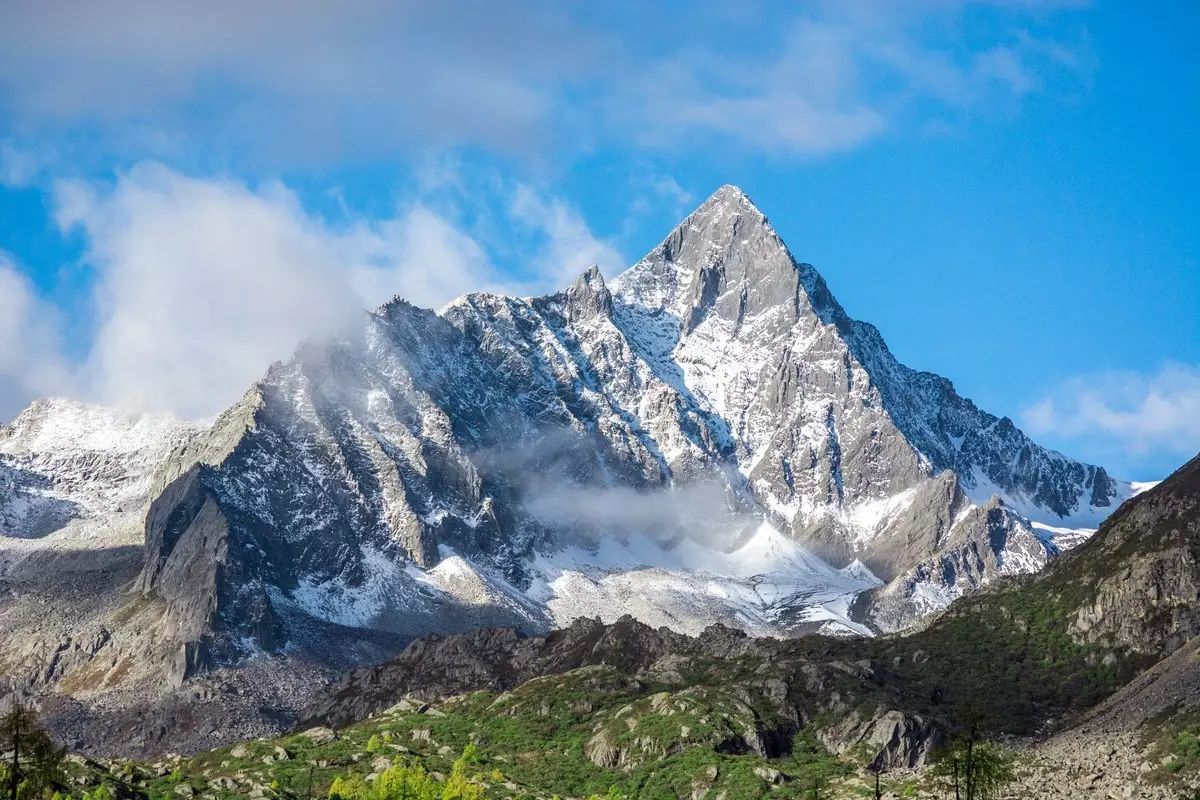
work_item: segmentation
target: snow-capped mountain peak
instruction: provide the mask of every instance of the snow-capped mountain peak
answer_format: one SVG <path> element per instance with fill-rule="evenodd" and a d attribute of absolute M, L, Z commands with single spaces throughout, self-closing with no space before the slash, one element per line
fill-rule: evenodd
<path fill-rule="evenodd" d="M 826 313 L 827 292 L 822 292 L 820 279 L 811 268 L 799 267 L 768 221 L 744 192 L 733 186 L 723 186 L 690 215 L 654 250 L 616 280 L 614 289 L 628 304 L 675 316 L 685 334 L 693 331 L 710 313 L 736 326 L 749 318 L 779 312 L 794 320 L 804 305 L 814 308 L 812 296 L 817 293 L 822 313 Z"/>
<path fill-rule="evenodd" d="M 762 633 L 898 630 L 995 576 L 1038 568 L 1133 492 L 1101 470 L 1039 447 L 1012 424 L 978 409 L 943 378 L 900 365 L 873 326 L 850 319 L 814 268 L 796 260 L 765 217 L 739 188 L 724 185 L 646 256 L 608 284 L 594 266 L 561 292 L 531 299 L 472 293 L 434 313 L 396 298 L 338 337 L 303 345 L 290 361 L 277 365 L 205 433 L 175 442 L 154 471 L 154 499 L 146 516 L 146 559 L 135 588 L 161 603 L 189 664 L 305 642 L 313 626 L 340 625 L 403 636 L 500 621 L 541 629 L 583 614 L 611 619 L 624 612 L 692 632 L 717 619 Z"/>

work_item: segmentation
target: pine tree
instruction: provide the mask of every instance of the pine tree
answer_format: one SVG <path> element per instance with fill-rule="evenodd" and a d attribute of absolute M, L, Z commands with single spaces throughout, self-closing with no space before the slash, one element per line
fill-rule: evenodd
<path fill-rule="evenodd" d="M 947 782 L 956 800 L 993 800 L 1001 796 L 1004 788 L 1014 779 L 1013 755 L 1001 746 L 978 738 L 973 726 L 967 735 L 957 741 L 935 766 L 935 773 Z"/>
<path fill-rule="evenodd" d="M 62 782 L 59 772 L 63 752 L 38 725 L 37 717 L 33 710 L 19 702 L 14 702 L 13 706 L 0 719 L 0 751 L 6 754 L 4 766 L 5 780 L 4 793 L 8 800 L 18 800 L 18 795 L 28 792 L 39 794 L 46 790 L 52 790 Z"/>

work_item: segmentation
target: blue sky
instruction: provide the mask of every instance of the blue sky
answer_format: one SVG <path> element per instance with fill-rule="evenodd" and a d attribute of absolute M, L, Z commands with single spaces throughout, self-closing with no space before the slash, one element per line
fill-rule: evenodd
<path fill-rule="evenodd" d="M 194 11 L 131 0 L 110 4 L 13 2 L 0 7 L 0 419 L 50 391 L 194 415 L 214 414 L 302 336 L 337 325 L 350 310 L 399 293 L 433 306 L 472 288 L 539 293 L 559 287 L 592 261 L 612 276 L 647 250 L 722 182 L 742 186 L 768 215 L 798 258 L 816 265 L 850 314 L 875 323 L 903 362 L 947 376 L 980 406 L 1013 418 L 1040 441 L 1133 479 L 1159 478 L 1200 449 L 1200 93 L 1200 13 L 1192 3 L 1162 3 L 1151 16 L 1126 3 L 954 0 L 785 4 L 381 3 L 215 3 Z"/>

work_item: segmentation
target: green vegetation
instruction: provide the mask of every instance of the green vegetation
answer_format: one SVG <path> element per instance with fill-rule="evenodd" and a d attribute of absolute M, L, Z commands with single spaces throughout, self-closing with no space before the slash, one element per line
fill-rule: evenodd
<path fill-rule="evenodd" d="M 374 776 L 374 780 L 368 781 L 357 775 L 334 778 L 328 790 L 329 800 L 482 800 L 485 796 L 485 785 L 472 777 L 469 771 L 479 762 L 473 745 L 468 745 L 462 754 L 452 765 L 450 776 L 442 781 L 428 774 L 420 763 L 394 763 Z"/>
<path fill-rule="evenodd" d="M 12 800 L 34 800 L 38 798 L 55 798 L 65 786 L 61 766 L 63 753 L 39 726 L 36 714 L 29 708 L 17 702 L 0 719 L 0 753 L 7 753 L 0 767 L 0 796 Z"/>
<path fill-rule="evenodd" d="M 676 661 L 670 674 L 633 677 L 618 668 L 594 666 L 536 679 L 507 692 L 476 691 L 431 706 L 407 701 L 338 732 L 322 729 L 147 765 L 67 759 L 60 791 L 91 800 L 306 800 L 331 796 L 343 800 L 504 800 L 508 798 L 646 798 L 650 800 L 875 797 L 874 777 L 861 772 L 876 753 L 864 743 L 840 758 L 827 751 L 818 733 L 863 725 L 882 710 L 898 708 L 951 724 L 951 731 L 977 728 L 981 739 L 1002 732 L 1025 733 L 1047 717 L 1106 695 L 1123 677 L 1119 667 L 1066 635 L 1067 600 L 1050 590 L 990 594 L 967 601 L 931 629 L 911 637 L 846 643 L 817 637 L 789 642 L 772 657 L 743 656 L 726 660 L 700 656 Z M 920 796 L 925 779 L 883 775 L 880 783 L 893 796 Z M 1002 766 L 1001 751 L 977 741 L 978 764 Z M 973 780 L 973 800 L 986 800 L 990 784 Z M 807 710 L 806 724 L 797 725 L 794 709 Z"/>
<path fill-rule="evenodd" d="M 1068 632 L 1069 621 L 1082 599 L 1082 590 L 1069 585 L 1057 585 L 1049 581 L 959 601 L 945 618 L 921 634 L 879 642 L 881 662 L 892 664 L 912 698 L 912 710 L 944 717 L 961 730 L 974 723 L 982 732 L 1029 734 L 1047 719 L 1091 707 L 1127 681 L 1141 664 L 1098 647 L 1078 643 Z"/>
<path fill-rule="evenodd" d="M 1015 778 L 1015 756 L 1006 749 L 994 743 L 978 740 L 972 734 L 960 739 L 944 752 L 932 771 L 934 776 L 946 790 L 962 800 L 995 800 L 1003 796 L 1003 791 Z"/>
<path fill-rule="evenodd" d="M 1168 779 L 1172 776 L 1190 773 L 1200 767 L 1200 724 L 1196 724 L 1194 715 L 1190 715 L 1190 720 L 1184 723 L 1183 727 L 1172 727 L 1161 734 L 1154 751 L 1161 759 L 1159 779 Z"/>
<path fill-rule="evenodd" d="M 789 738 L 791 747 L 767 759 L 745 745 L 746 726 L 781 725 L 723 687 L 704 685 L 676 691 L 630 678 L 614 669 L 595 667 L 535 680 L 511 692 L 473 692 L 429 707 L 403 701 L 387 711 L 336 733 L 323 729 L 273 739 L 248 742 L 185 759 L 179 758 L 153 764 L 100 763 L 72 757 L 66 764 L 71 793 L 92 800 L 139 798 L 182 800 L 299 800 L 334 797 L 344 800 L 500 800 L 504 798 L 571 798 L 673 800 L 680 797 L 735 800 L 808 797 L 835 798 L 864 796 L 869 779 L 858 774 L 860 765 L 831 755 L 808 728 Z"/>
<path fill-rule="evenodd" d="M 92 800 L 122 800 L 141 797 L 180 800 L 305 800 L 335 796 L 341 800 L 499 800 L 506 798 L 646 798 L 650 800 L 875 797 L 875 779 L 860 772 L 876 754 L 863 743 L 841 758 L 828 752 L 817 733 L 853 730 L 887 709 L 900 709 L 949 726 L 949 732 L 978 731 L 971 759 L 971 800 L 990 798 L 1012 762 L 1005 752 L 982 740 L 1000 733 L 1030 733 L 1044 721 L 1093 704 L 1129 677 L 1131 664 L 1070 637 L 1066 626 L 1086 589 L 1048 580 L 964 600 L 932 628 L 909 637 L 850 642 L 811 637 L 782 643 L 767 656 L 681 658 L 659 678 L 596 665 L 536 679 L 508 692 L 472 692 L 432 706 L 403 701 L 374 717 L 336 732 L 325 730 L 248 743 L 154 765 L 106 764 L 68 760 L 70 793 Z M 880 784 L 893 796 L 920 796 L 926 779 L 883 775 Z M 1176 760 L 1183 771 L 1197 758 L 1193 738 L 1180 740 Z M 977 769 L 998 777 L 974 777 Z"/>

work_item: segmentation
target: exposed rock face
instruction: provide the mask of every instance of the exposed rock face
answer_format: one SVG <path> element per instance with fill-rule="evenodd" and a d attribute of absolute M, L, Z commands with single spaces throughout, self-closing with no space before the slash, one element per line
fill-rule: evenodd
<path fill-rule="evenodd" d="M 1129 501 L 1089 547 L 1053 573 L 1060 576 L 1070 575 L 1088 589 L 1085 601 L 1073 618 L 1072 632 L 1083 640 L 1123 648 L 1142 657 L 1162 658 L 1200 633 L 1200 455 L 1154 489 Z"/>
<path fill-rule="evenodd" d="M 510 628 L 476 630 L 447 637 L 426 637 L 413 642 L 394 661 L 353 671 L 310 711 L 311 720 L 339 726 L 391 705 L 399 697 L 410 694 L 418 697 L 437 698 L 482 688 L 504 690 L 543 675 L 555 674 L 586 666 L 607 665 L 632 673 L 644 670 L 691 641 L 688 637 L 663 629 L 654 630 L 628 617 L 609 627 L 593 619 L 580 619 L 565 629 L 542 636 L 524 636 Z M 714 627 L 704 638 L 713 642 L 712 651 L 730 654 L 742 651 L 754 642 L 742 633 Z"/>
<path fill-rule="evenodd" d="M 944 729 L 937 723 L 919 716 L 893 709 L 876 708 L 872 714 L 865 716 L 857 711 L 850 712 L 837 725 L 822 732 L 822 741 L 831 751 L 841 755 L 864 751 L 874 756 L 867 761 L 870 768 L 889 771 L 913 770 L 925 765 L 929 756 L 944 741 Z"/>
<path fill-rule="evenodd" d="M 867 502 L 891 499 L 944 470 L 955 471 L 965 489 L 979 491 L 985 501 L 995 490 L 1061 517 L 1080 515 L 1095 519 L 1091 506 L 1111 510 L 1123 490 L 1100 469 L 1083 465 L 1033 445 L 1009 420 L 990 416 L 956 394 L 947 380 L 906 368 L 895 360 L 872 325 L 850 320 L 811 265 L 797 264 L 769 224 L 740 191 L 726 186 L 686 220 L 662 245 L 617 280 L 614 292 L 619 320 L 648 361 L 673 372 L 730 426 L 742 471 L 753 481 L 759 499 L 798 530 L 820 524 L 859 533 L 880 515 L 864 513 Z"/>
<path fill-rule="evenodd" d="M 976 590 L 997 577 L 1035 573 L 1059 553 L 1059 547 L 1050 537 L 1039 535 L 1026 519 L 1008 509 L 997 496 L 982 505 L 968 505 L 960 499 L 946 507 L 938 507 L 931 516 L 915 515 L 912 528 L 921 536 L 927 529 L 921 520 L 936 519 L 935 531 L 944 529 L 944 535 L 933 543 L 914 547 L 910 552 L 918 553 L 925 549 L 929 556 L 886 585 L 872 591 L 867 597 L 872 617 L 882 629 L 893 630 L 908 628 L 962 596 Z M 953 525 L 940 526 L 957 507 L 959 515 Z"/>

